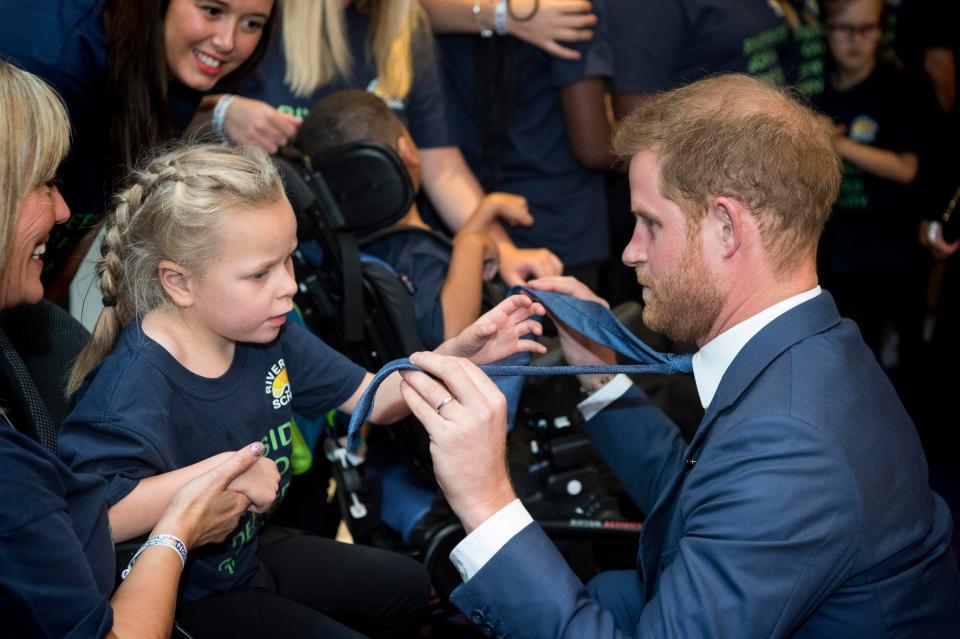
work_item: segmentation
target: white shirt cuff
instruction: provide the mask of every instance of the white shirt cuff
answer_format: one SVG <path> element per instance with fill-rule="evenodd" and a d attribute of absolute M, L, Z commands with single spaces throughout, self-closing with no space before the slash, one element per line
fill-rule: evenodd
<path fill-rule="evenodd" d="M 485 521 L 456 546 L 450 554 L 451 561 L 457 569 L 465 582 L 471 578 L 505 545 L 517 534 L 534 520 L 526 510 L 519 499 L 515 499 Z"/>
<path fill-rule="evenodd" d="M 584 420 L 589 420 L 606 407 L 618 399 L 632 386 L 632 382 L 628 376 L 624 374 L 618 374 L 605 385 L 578 404 L 578 408 Z"/>

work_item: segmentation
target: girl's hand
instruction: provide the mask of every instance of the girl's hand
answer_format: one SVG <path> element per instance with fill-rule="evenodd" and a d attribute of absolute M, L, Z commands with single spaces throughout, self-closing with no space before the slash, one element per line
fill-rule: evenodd
<path fill-rule="evenodd" d="M 546 347 L 531 339 L 522 339 L 529 334 L 539 336 L 542 332 L 542 325 L 530 316 L 545 314 L 545 308 L 524 295 L 515 295 L 507 298 L 467 327 L 457 336 L 443 343 L 434 352 L 445 355 L 467 358 L 479 365 L 500 360 L 517 352 L 528 352 L 545 353 Z"/>
<path fill-rule="evenodd" d="M 262 457 L 252 466 L 230 483 L 229 489 L 245 495 L 250 502 L 249 510 L 253 512 L 262 513 L 268 510 L 272 505 L 277 496 L 279 488 L 280 476 L 276 463 L 267 457 Z"/>
<path fill-rule="evenodd" d="M 521 285 L 530 277 L 542 278 L 561 274 L 563 270 L 563 262 L 547 248 L 529 249 L 522 249 L 515 246 L 511 241 L 499 241 L 498 245 L 500 256 L 500 277 L 509 286 Z"/>
<path fill-rule="evenodd" d="M 153 534 L 172 534 L 178 536 L 190 548 L 213 542 L 222 541 L 237 525 L 241 516 L 252 503 L 245 495 L 228 488 L 232 483 L 262 462 L 265 449 L 262 443 L 257 442 L 236 452 L 221 464 L 190 481 L 178 490 L 153 530 Z"/>
<path fill-rule="evenodd" d="M 227 108 L 224 119 L 224 130 L 229 140 L 238 145 L 251 145 L 260 147 L 270 154 L 274 154 L 282 147 L 287 145 L 296 135 L 301 122 L 300 118 L 280 111 L 268 104 L 259 100 L 236 96 Z"/>

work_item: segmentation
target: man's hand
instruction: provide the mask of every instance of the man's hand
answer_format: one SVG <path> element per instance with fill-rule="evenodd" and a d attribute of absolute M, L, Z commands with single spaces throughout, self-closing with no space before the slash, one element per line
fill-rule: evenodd
<path fill-rule="evenodd" d="M 522 339 L 529 334 L 539 336 L 542 332 L 542 325 L 530 316 L 545 314 L 545 308 L 524 295 L 515 295 L 507 298 L 467 327 L 458 335 L 440 345 L 434 352 L 444 355 L 468 358 L 475 363 L 482 364 L 497 361 L 518 352 L 530 352 L 543 353 L 546 349 L 542 344 L 530 339 Z"/>
<path fill-rule="evenodd" d="M 451 507 L 469 533 L 516 498 L 506 468 L 506 400 L 494 383 L 469 360 L 447 357 L 433 353 L 415 353 L 410 360 L 436 377 L 436 380 L 421 372 L 403 371 L 400 392 L 411 411 L 424 426 L 430 438 L 430 451 L 438 484 Z"/>
<path fill-rule="evenodd" d="M 500 276 L 508 286 L 522 285 L 529 278 L 534 277 L 538 278 L 560 275 L 563 270 L 563 264 L 557 256 L 547 249 L 519 249 L 510 241 L 499 241 L 498 245 L 500 253 Z"/>
<path fill-rule="evenodd" d="M 603 365 L 616 363 L 616 355 L 612 350 L 600 345 L 553 317 L 557 327 L 565 359 L 570 365 Z M 608 302 L 596 295 L 584 284 L 575 278 L 568 276 L 535 279 L 525 283 L 529 288 L 566 294 L 578 299 L 592 301 L 609 308 Z M 596 386 L 605 375 L 579 375 L 578 377 L 583 385 L 590 387 Z"/>

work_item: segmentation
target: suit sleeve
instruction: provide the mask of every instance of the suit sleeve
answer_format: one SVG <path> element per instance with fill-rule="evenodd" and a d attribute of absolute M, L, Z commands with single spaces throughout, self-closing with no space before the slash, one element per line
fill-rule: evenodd
<path fill-rule="evenodd" d="M 823 434 L 804 424 L 783 418 L 759 422 L 742 422 L 713 444 L 710 459 L 702 458 L 688 475 L 677 519 L 684 528 L 678 547 L 666 548 L 658 563 L 666 568 L 643 578 L 657 581 L 656 593 L 642 607 L 636 628 L 628 634 L 617 628 L 612 614 L 591 597 L 542 530 L 534 523 L 515 536 L 471 579 L 454 592 L 452 599 L 474 622 L 500 636 L 523 638 L 597 639 L 681 637 L 687 639 L 714 637 L 756 638 L 791 635 L 803 621 L 850 572 L 859 541 L 857 524 L 861 508 L 850 472 Z"/>
<path fill-rule="evenodd" d="M 632 386 L 624 395 L 587 422 L 586 432 L 631 498 L 643 512 L 649 512 L 681 466 L 686 445 L 676 425 L 636 386 Z"/>

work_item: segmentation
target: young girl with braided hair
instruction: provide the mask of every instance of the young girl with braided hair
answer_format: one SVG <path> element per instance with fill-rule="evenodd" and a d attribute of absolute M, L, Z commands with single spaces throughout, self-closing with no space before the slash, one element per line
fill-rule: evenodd
<path fill-rule="evenodd" d="M 272 163 L 263 151 L 210 145 L 175 147 L 134 173 L 107 220 L 99 272 L 105 307 L 72 375 L 70 390 L 79 390 L 76 408 L 64 424 L 59 449 L 74 469 L 99 474 L 108 480 L 109 520 L 116 536 L 140 535 L 145 513 L 161 512 L 174 489 L 202 469 L 204 460 L 230 443 L 259 439 L 281 472 L 280 499 L 289 483 L 293 412 L 315 417 L 334 407 L 350 413 L 372 376 L 300 327 L 284 322 L 297 289 L 290 258 L 297 245 L 296 219 Z M 416 627 L 427 601 L 428 581 L 422 566 L 405 557 L 384 551 L 261 527 L 263 516 L 249 512 L 225 542 L 198 553 L 187 567 L 178 618 L 194 636 L 274 636 L 281 618 L 285 637 L 408 636 Z M 510 298 L 438 349 L 486 362 L 540 346 L 519 337 L 540 327 L 529 315 L 543 310 L 524 297 Z M 406 414 L 396 377 L 380 391 L 371 422 L 388 424 Z"/>

